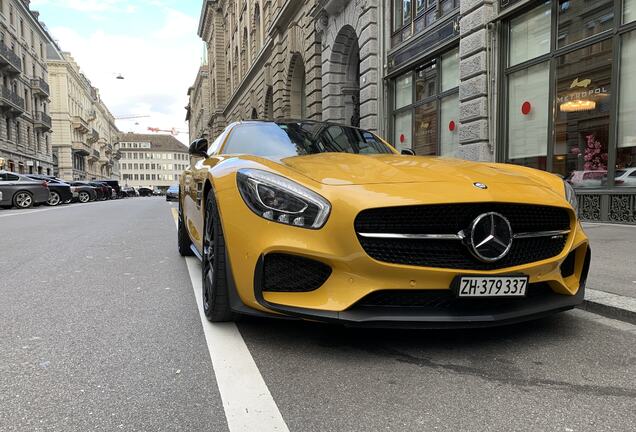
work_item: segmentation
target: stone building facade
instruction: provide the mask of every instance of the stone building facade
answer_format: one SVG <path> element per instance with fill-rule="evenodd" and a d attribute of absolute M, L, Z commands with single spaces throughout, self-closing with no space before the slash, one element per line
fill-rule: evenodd
<path fill-rule="evenodd" d="M 210 112 L 208 124 L 210 136 L 215 136 L 230 122 L 241 119 L 260 118 L 305 118 L 340 122 L 375 130 L 380 129 L 381 117 L 379 101 L 382 90 L 381 77 L 381 61 L 379 50 L 378 0 L 311 0 L 302 2 L 286 0 L 205 0 L 203 4 L 198 35 L 207 43 L 210 86 Z"/>
<path fill-rule="evenodd" d="M 48 70 L 46 60 L 46 46 L 52 43 L 51 37 L 39 20 L 39 13 L 30 9 L 28 0 L 6 0 L 0 2 L 0 163 L 7 170 L 20 173 L 53 174 L 54 166 L 50 132 L 52 124 L 49 114 L 49 97 Z"/>
<path fill-rule="evenodd" d="M 57 162 L 57 175 L 64 180 L 118 179 L 118 155 L 113 146 L 119 140 L 119 132 L 115 124 L 115 119 L 101 99 L 98 91 L 82 73 L 79 66 L 69 52 L 60 52 L 52 45 L 48 51 L 48 62 L 51 90 L 51 114 L 54 133 L 52 142 L 54 156 Z"/>
<path fill-rule="evenodd" d="M 636 75 L 636 0 L 569 1 L 511 0 L 205 0 L 203 5 L 198 33 L 208 45 L 211 105 L 209 122 L 210 136 L 215 136 L 231 121 L 252 118 L 305 118 L 357 125 L 384 135 L 398 150 L 411 149 L 417 154 L 519 164 L 551 172 L 568 180 L 577 190 L 584 219 L 636 224 L 636 81 L 631 78 Z"/>
<path fill-rule="evenodd" d="M 207 64 L 203 64 L 199 69 L 194 84 L 188 90 L 189 101 L 187 108 L 186 121 L 188 121 L 189 127 L 189 134 L 190 142 L 199 138 L 209 138 L 209 133 L 208 122 L 210 119 L 210 108 L 211 104 L 210 97 L 210 92 L 209 69 Z"/>
<path fill-rule="evenodd" d="M 121 176 L 120 185 L 138 188 L 142 187 L 165 190 L 173 184 L 178 182 L 180 176 L 187 167 L 190 161 L 187 147 L 172 135 L 154 134 L 143 134 L 125 133 L 120 136 L 120 140 L 114 147 L 122 156 L 120 163 Z"/>

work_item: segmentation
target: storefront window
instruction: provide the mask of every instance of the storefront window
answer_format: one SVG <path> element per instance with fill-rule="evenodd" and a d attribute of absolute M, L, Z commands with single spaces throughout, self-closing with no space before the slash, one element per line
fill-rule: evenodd
<path fill-rule="evenodd" d="M 579 41 L 594 35 L 613 28 L 614 20 L 614 0 L 591 1 L 587 0 L 559 0 L 558 23 L 558 32 L 557 45 L 559 48 Z"/>
<path fill-rule="evenodd" d="M 408 105 L 412 103 L 413 96 L 412 79 L 412 75 L 410 72 L 405 75 L 397 79 L 396 80 L 395 104 L 395 108 L 398 109 Z"/>
<path fill-rule="evenodd" d="M 459 83 L 459 50 L 455 49 L 441 57 L 442 80 L 441 81 L 441 91 L 444 92 L 452 89 L 458 87 Z"/>
<path fill-rule="evenodd" d="M 634 78 L 636 74 L 636 32 L 632 32 L 625 35 L 622 42 L 622 56 L 620 78 L 621 82 L 619 111 L 617 153 L 616 162 L 617 171 L 615 177 L 615 186 L 623 186 L 636 187 L 636 82 Z"/>
<path fill-rule="evenodd" d="M 395 80 L 395 90 L 394 145 L 399 148 L 410 148 L 418 155 L 440 155 L 455 156 L 459 145 L 458 136 L 459 92 L 458 49 L 454 48 L 441 56 L 430 60 L 422 65 L 416 67 L 414 71 L 403 75 Z"/>
<path fill-rule="evenodd" d="M 416 72 L 416 80 L 415 84 L 416 88 L 416 100 L 419 101 L 428 98 L 437 94 L 437 81 L 438 75 L 437 73 L 436 62 L 432 62 L 420 68 Z"/>
<path fill-rule="evenodd" d="M 412 149 L 412 113 L 410 110 L 395 115 L 394 138 L 393 144 L 398 150 L 407 149 Z"/>
<path fill-rule="evenodd" d="M 458 155 L 459 143 L 458 128 L 459 108 L 459 94 L 453 94 L 442 99 L 441 104 L 441 114 L 440 116 L 441 120 L 439 142 L 440 140 L 440 156 L 457 157 Z"/>
<path fill-rule="evenodd" d="M 549 88 L 549 63 L 546 62 L 512 74 L 509 78 L 508 127 L 508 158 L 510 162 L 546 170 L 546 165 L 548 142 Z"/>
<path fill-rule="evenodd" d="M 551 26 L 551 2 L 546 2 L 541 5 L 518 17 L 512 20 L 510 24 L 509 65 L 512 66 L 540 56 L 550 52 Z"/>
<path fill-rule="evenodd" d="M 624 0 L 623 22 L 626 23 L 636 20 L 636 0 Z"/>
<path fill-rule="evenodd" d="M 415 110 L 415 144 L 413 149 L 417 155 L 433 155 L 437 154 L 437 144 L 438 140 L 437 133 L 438 129 L 437 118 L 437 101 L 433 101 L 419 106 Z"/>
<path fill-rule="evenodd" d="M 556 112 L 554 157 L 552 171 L 568 178 L 574 187 L 600 187 L 607 175 L 608 165 L 608 155 L 612 58 L 611 43 L 602 42 L 575 51 L 558 58 L 555 110 Z"/>

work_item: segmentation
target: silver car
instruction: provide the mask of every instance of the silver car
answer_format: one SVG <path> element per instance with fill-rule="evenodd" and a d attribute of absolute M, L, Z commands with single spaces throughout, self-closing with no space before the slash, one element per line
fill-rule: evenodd
<path fill-rule="evenodd" d="M 9 208 L 13 206 L 24 209 L 37 205 L 46 203 L 49 199 L 49 191 L 47 182 L 31 179 L 25 176 L 5 171 L 0 171 L 0 207 Z"/>

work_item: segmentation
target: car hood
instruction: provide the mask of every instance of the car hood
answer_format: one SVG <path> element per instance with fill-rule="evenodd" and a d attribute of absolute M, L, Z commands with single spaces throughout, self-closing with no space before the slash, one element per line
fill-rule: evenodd
<path fill-rule="evenodd" d="M 289 157 L 278 160 L 277 162 L 317 182 L 327 185 L 353 185 L 376 184 L 408 183 L 449 182 L 465 181 L 473 183 L 496 184 L 532 184 L 537 186 L 550 187 L 543 180 L 541 175 L 533 175 L 526 168 L 500 164 L 474 162 L 456 159 L 433 157 L 419 157 L 396 155 L 362 155 L 342 153 L 324 153 L 312 155 Z"/>

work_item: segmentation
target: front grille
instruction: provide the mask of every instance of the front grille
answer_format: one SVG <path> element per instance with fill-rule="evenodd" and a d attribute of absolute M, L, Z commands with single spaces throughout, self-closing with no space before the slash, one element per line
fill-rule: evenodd
<path fill-rule="evenodd" d="M 330 267 L 323 263 L 310 259 L 293 255 L 278 253 L 274 253 L 265 255 L 263 265 L 263 291 L 278 292 L 306 292 L 315 290 L 324 284 L 329 277 L 332 271 Z"/>
<path fill-rule="evenodd" d="M 396 207 L 363 210 L 356 218 L 355 227 L 356 233 L 431 234 L 456 234 L 463 230 L 468 230 L 471 224 L 479 215 L 489 212 L 498 212 L 509 220 L 513 233 L 566 230 L 570 227 L 569 212 L 565 209 L 556 207 L 495 203 L 478 203 L 476 204 L 452 204 Z M 360 242 L 365 251 L 374 259 L 389 263 L 428 267 L 473 270 L 492 270 L 526 264 L 551 258 L 561 253 L 567 241 L 566 236 L 515 239 L 508 255 L 499 261 L 492 263 L 485 263 L 475 258 L 463 242 L 454 240 L 435 240 L 384 238 L 370 238 L 358 236 Z"/>
<path fill-rule="evenodd" d="M 532 299 L 558 295 L 553 292 L 547 284 L 543 283 L 528 284 L 526 297 L 508 298 L 457 298 L 452 291 L 447 289 L 443 290 L 383 290 L 374 292 L 364 297 L 355 304 L 351 309 L 370 308 L 414 308 L 425 309 L 429 311 L 448 311 L 470 313 L 480 312 L 485 313 L 490 310 L 500 309 L 520 304 Z"/>

